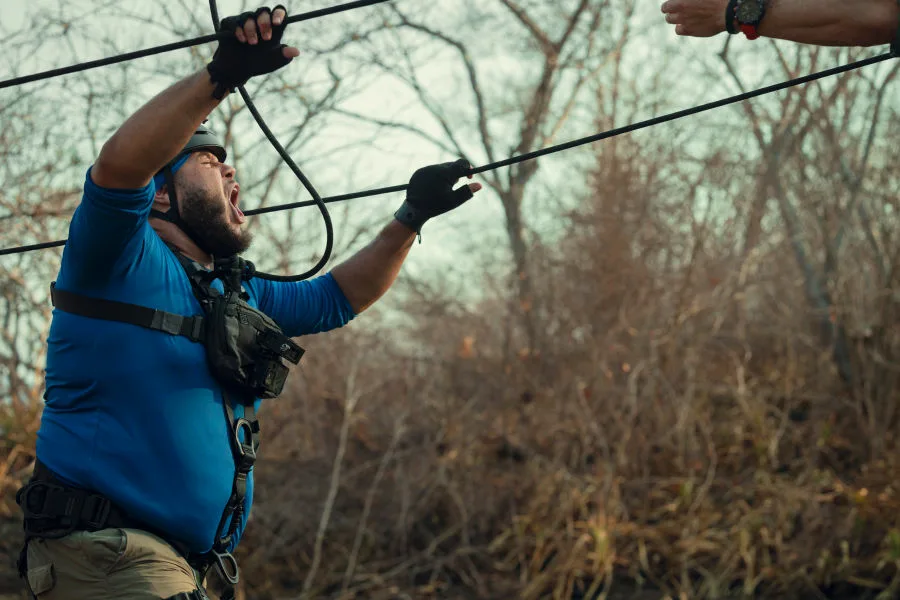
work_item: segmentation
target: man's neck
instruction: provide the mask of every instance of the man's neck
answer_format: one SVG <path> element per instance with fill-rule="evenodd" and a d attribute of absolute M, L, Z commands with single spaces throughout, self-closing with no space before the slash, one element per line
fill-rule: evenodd
<path fill-rule="evenodd" d="M 151 218 L 149 221 L 152 227 L 163 241 L 184 255 L 208 269 L 212 269 L 213 265 L 213 257 L 199 248 L 195 242 L 173 223 L 157 218 Z"/>

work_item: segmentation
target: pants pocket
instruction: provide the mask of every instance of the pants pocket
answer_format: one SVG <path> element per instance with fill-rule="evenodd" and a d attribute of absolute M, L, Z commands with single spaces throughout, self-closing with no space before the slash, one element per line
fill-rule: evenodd
<path fill-rule="evenodd" d="M 85 534 L 83 542 L 83 550 L 93 565 L 108 575 L 114 569 L 124 556 L 127 545 L 127 535 L 123 529 L 106 529 L 99 531 Z"/>
<path fill-rule="evenodd" d="M 27 571 L 27 577 L 29 588 L 34 595 L 39 598 L 51 591 L 55 586 L 56 581 L 54 568 L 52 563 L 48 563 L 33 566 L 29 564 Z"/>
<path fill-rule="evenodd" d="M 152 598 L 168 598 L 183 593 L 190 593 L 197 589 L 198 583 L 194 572 L 185 560 L 167 543 L 156 536 L 140 530 L 128 529 L 123 531 L 126 539 L 124 552 L 107 579 L 111 592 L 110 597 L 140 600 Z"/>

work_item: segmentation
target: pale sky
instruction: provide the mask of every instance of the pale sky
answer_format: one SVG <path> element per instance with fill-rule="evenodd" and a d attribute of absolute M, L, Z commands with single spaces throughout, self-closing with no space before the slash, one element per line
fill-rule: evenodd
<path fill-rule="evenodd" d="M 376 147 L 363 147 L 319 162 L 311 155 L 294 158 L 314 166 L 307 173 L 324 196 L 405 182 L 416 167 L 453 158 L 417 138 L 392 136 L 379 141 Z M 670 90 L 671 104 L 660 109 L 665 112 L 712 100 L 735 92 L 727 86 L 692 86 L 690 74 L 705 71 L 704 63 L 715 64 L 715 54 L 720 51 L 725 38 L 699 39 L 678 38 L 664 22 L 657 1 L 643 0 L 633 27 L 640 32 L 652 31 L 652 44 L 632 43 L 626 49 L 626 64 L 635 69 L 650 68 L 654 62 L 669 61 L 669 70 L 685 73 Z M 467 265 L 473 245 L 505 245 L 501 207 L 491 191 L 485 190 L 467 205 L 426 225 L 423 245 L 417 245 L 408 266 L 408 272 L 419 275 Z M 530 188 L 529 201 L 540 205 L 558 198 L 575 198 L 583 183 L 582 167 L 589 164 L 590 147 L 542 159 L 538 178 Z M 369 116 L 390 117 L 441 134 L 436 125 L 408 96 L 404 99 L 394 83 L 383 77 L 347 107 Z M 387 221 L 403 198 L 395 194 L 339 205 L 330 205 L 338 236 L 357 220 Z M 8 32 L 21 31 L 39 6 L 52 6 L 55 11 L 66 10 L 71 18 L 87 6 L 100 7 L 103 2 L 73 2 L 2 0 L 0 4 L 0 27 Z M 176 39 L 140 29 L 133 21 L 124 23 L 97 22 L 97 27 L 117 27 L 121 37 L 121 51 L 135 50 Z M 325 152 L 328 147 L 346 144 L 361 133 L 349 120 L 325 130 L 312 150 Z M 30 56 L 26 65 L 16 65 L 19 74 L 73 63 L 71 56 L 58 50 Z M 573 117 L 555 141 L 560 142 L 596 133 L 596 126 L 589 112 L 584 113 L 587 118 Z M 490 85 L 492 73 L 517 64 L 513 48 L 504 60 L 501 47 L 491 62 L 478 62 L 483 80 Z M 302 47 L 303 35 L 316 34 L 315 23 L 303 23 L 290 26 L 284 40 Z M 115 3 L 116 9 L 146 15 L 148 5 L 141 0 L 122 0 Z M 220 16 L 240 12 L 251 3 L 234 0 L 219 0 Z M 529 213 L 533 221 L 553 231 L 553 214 L 534 210 Z M 110 55 L 108 48 L 80 48 L 82 60 Z M 195 1 L 197 9 L 191 14 L 203 25 L 209 20 L 206 2 Z M 339 3 L 337 2 L 293 3 L 293 12 Z M 751 78 L 767 67 L 750 61 L 741 64 Z M 146 89 L 147 99 L 176 77 L 169 81 L 163 79 Z M 287 193 L 278 203 L 306 199 L 308 195 Z M 442 65 L 435 63 L 431 77 L 438 82 L 443 81 Z M 462 6 L 462 0 L 437 0 L 451 9 Z M 306 209 L 313 219 L 311 227 L 322 228 L 315 209 Z M 677 127 L 702 125 L 704 117 L 695 117 Z M 649 135 L 669 135 L 670 126 L 664 124 Z M 9 77 L 10 70 L 0 64 L 0 79 Z M 358 14 L 376 15 L 375 7 L 361 9 Z M 92 77 L 102 77 L 103 68 L 87 72 Z M 141 59 L 142 65 L 153 65 L 157 57 Z M 8 96 L 17 92 L 0 90 L 0 102 Z M 397 4 L 410 6 L 411 0 L 403 0 Z M 655 115 L 637 114 L 635 120 Z M 252 217 L 276 220 L 279 216 Z M 259 151 L 274 155 L 270 147 Z M 152 41 L 140 39 L 147 32 Z M 460 102 L 471 103 L 467 96 Z"/>

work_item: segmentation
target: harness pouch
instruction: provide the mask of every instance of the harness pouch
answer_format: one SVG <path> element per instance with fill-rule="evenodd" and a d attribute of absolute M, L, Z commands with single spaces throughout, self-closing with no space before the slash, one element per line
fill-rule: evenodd
<path fill-rule="evenodd" d="M 279 359 L 284 358 L 295 364 L 300 360 L 303 350 L 283 334 L 277 324 L 266 315 L 247 304 L 237 293 L 216 294 L 207 301 L 206 313 L 205 343 L 209 367 L 214 376 L 222 382 L 228 382 L 237 393 L 262 398 L 274 398 L 282 392 L 289 370 Z"/>

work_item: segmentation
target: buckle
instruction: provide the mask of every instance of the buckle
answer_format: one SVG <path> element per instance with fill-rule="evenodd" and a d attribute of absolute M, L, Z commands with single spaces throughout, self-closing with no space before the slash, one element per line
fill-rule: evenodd
<path fill-rule="evenodd" d="M 99 530 L 105 527 L 112 508 L 112 503 L 107 499 L 101 496 L 94 494 L 90 494 L 85 499 L 84 503 L 85 507 L 92 500 L 96 500 L 96 507 L 90 511 L 90 517 L 86 517 L 82 516 L 82 522 L 89 527 L 95 530 Z M 83 506 L 82 513 L 85 512 Z"/>
<path fill-rule="evenodd" d="M 234 428 L 234 437 L 240 458 L 247 458 L 255 461 L 256 457 L 255 446 L 253 442 L 254 427 L 248 420 L 242 417 L 236 420 Z M 246 434 L 246 438 L 249 442 L 244 442 L 245 436 L 242 434 Z"/>
<path fill-rule="evenodd" d="M 65 491 L 63 487 L 52 483 L 41 481 L 32 481 L 18 491 L 16 495 L 16 501 L 22 509 L 26 518 L 47 518 L 55 515 L 49 515 L 44 512 L 49 494 L 55 491 L 61 492 Z M 33 494 L 38 490 L 43 490 L 43 494 L 40 498 L 40 507 L 37 511 L 33 507 Z"/>
<path fill-rule="evenodd" d="M 159 330 L 172 335 L 179 335 L 184 318 L 179 315 L 160 310 L 153 310 L 150 328 Z"/>
<path fill-rule="evenodd" d="M 80 512 L 83 505 L 84 495 L 72 494 L 65 487 L 45 481 L 32 481 L 17 492 L 17 502 L 21 506 L 24 517 L 24 528 L 27 538 L 38 537 L 57 539 L 65 536 L 75 531 L 78 525 Z M 36 499 L 33 495 L 38 490 L 42 491 Z"/>
<path fill-rule="evenodd" d="M 231 553 L 227 552 L 218 552 L 212 551 L 215 561 L 215 566 L 220 576 L 232 585 L 236 585 L 239 581 L 239 570 L 237 562 Z"/>
<path fill-rule="evenodd" d="M 259 341 L 263 347 L 290 362 L 297 365 L 306 351 L 286 336 L 270 329 L 260 332 Z"/>
<path fill-rule="evenodd" d="M 283 390 L 289 372 L 288 368 L 276 359 L 273 361 L 263 360 L 256 363 L 252 377 L 252 387 L 257 390 L 256 395 L 261 398 L 273 398 L 279 396 Z"/>

